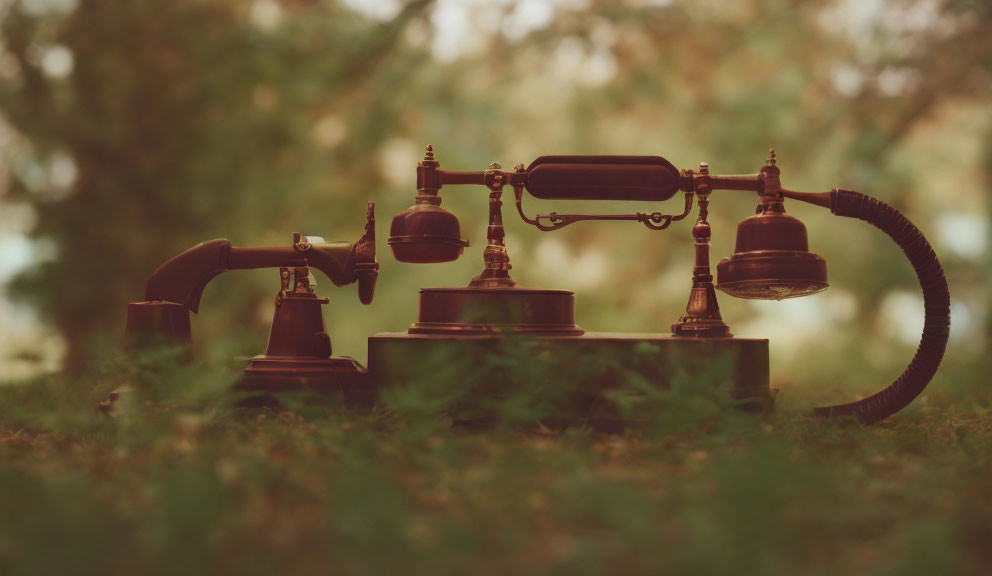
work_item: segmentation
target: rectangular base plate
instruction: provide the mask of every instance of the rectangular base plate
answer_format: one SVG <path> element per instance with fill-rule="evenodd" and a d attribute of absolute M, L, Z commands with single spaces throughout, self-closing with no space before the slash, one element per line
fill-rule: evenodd
<path fill-rule="evenodd" d="M 435 389 L 449 386 L 482 400 L 490 395 L 502 397 L 516 389 L 546 395 L 546 401 L 574 405 L 580 411 L 601 403 L 610 391 L 648 386 L 660 390 L 678 387 L 681 392 L 696 387 L 710 387 L 725 390 L 731 399 L 767 409 L 773 397 L 769 387 L 768 339 L 675 337 L 665 334 L 589 333 L 578 336 L 555 337 L 480 335 L 431 335 L 400 333 L 383 333 L 369 338 L 368 371 L 379 390 L 395 386 L 415 386 Z"/>

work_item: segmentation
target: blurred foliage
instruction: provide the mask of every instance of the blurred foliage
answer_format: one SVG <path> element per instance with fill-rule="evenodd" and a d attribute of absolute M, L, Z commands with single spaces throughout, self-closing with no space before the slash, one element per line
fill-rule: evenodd
<path fill-rule="evenodd" d="M 416 386 L 384 396 L 371 412 L 284 396 L 283 409 L 234 407 L 229 385 L 215 374 L 236 374 L 240 366 L 178 366 L 162 356 L 124 359 L 104 366 L 98 378 L 84 383 L 60 378 L 0 390 L 0 505 L 6 520 L 0 528 L 0 571 L 5 574 L 204 573 L 271 574 L 601 573 L 786 574 L 984 574 L 991 559 L 987 545 L 992 511 L 989 393 L 959 395 L 940 389 L 890 422 L 869 428 L 781 411 L 761 417 L 727 408 L 717 371 L 667 395 L 658 395 L 651 416 L 621 434 L 605 434 L 580 425 L 567 428 L 543 425 L 560 414 L 557 406 L 536 404 L 529 386 L 509 387 L 493 405 L 500 419 L 489 427 L 451 427 L 451 416 L 438 408 L 476 399 L 477 390 Z M 115 386 L 120 395 L 109 416 L 93 407 Z M 541 359 L 516 359 L 541 373 Z M 559 395 L 571 392 L 567 378 L 557 382 Z M 636 381 L 629 381 L 627 392 L 642 390 Z"/>

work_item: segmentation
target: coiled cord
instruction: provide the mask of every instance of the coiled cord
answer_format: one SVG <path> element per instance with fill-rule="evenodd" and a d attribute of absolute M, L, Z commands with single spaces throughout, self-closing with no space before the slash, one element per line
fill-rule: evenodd
<path fill-rule="evenodd" d="M 890 236 L 906 255 L 916 272 L 924 296 L 925 324 L 918 350 L 906 370 L 890 386 L 871 396 L 852 403 L 818 408 L 814 411 L 822 416 L 853 415 L 866 425 L 882 420 L 904 408 L 924 390 L 938 369 L 945 351 L 950 329 L 950 300 L 948 286 L 940 263 L 931 246 L 922 233 L 896 209 L 878 200 L 854 191 L 835 189 L 831 191 L 831 212 L 836 215 L 860 219 L 875 226 Z"/>

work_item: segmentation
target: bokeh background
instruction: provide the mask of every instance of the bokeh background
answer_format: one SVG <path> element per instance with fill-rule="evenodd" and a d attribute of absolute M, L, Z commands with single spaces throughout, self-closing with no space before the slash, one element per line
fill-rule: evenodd
<path fill-rule="evenodd" d="M 455 264 L 415 265 L 396 263 L 385 244 L 390 217 L 413 203 L 416 163 L 431 142 L 444 169 L 479 170 L 496 160 L 508 167 L 547 154 L 647 154 L 664 156 L 682 169 L 707 161 L 715 173 L 756 172 L 770 147 L 776 148 L 786 187 L 814 192 L 840 186 L 873 195 L 899 208 L 926 233 L 945 267 L 952 294 L 952 329 L 948 356 L 935 384 L 945 388 L 979 386 L 988 367 L 992 137 L 992 4 L 978 0 L 693 1 L 501 0 L 204 0 L 121 2 L 109 0 L 0 0 L 0 380 L 17 383 L 52 371 L 87 372 L 120 343 L 127 302 L 142 300 L 144 279 L 164 260 L 204 240 L 226 236 L 236 245 L 288 245 L 294 231 L 353 241 L 361 236 L 365 202 L 377 203 L 381 274 L 374 304 L 362 307 L 352 286 L 337 290 L 318 276 L 318 291 L 332 300 L 325 313 L 336 352 L 365 360 L 365 338 L 378 332 L 403 330 L 414 320 L 418 287 L 463 285 L 480 270 L 487 209 L 485 189 L 443 192 L 444 206 L 458 216 L 471 246 Z M 720 296 L 723 315 L 737 336 L 770 338 L 774 386 L 804 390 L 802 396 L 839 402 L 880 387 L 899 374 L 917 344 L 924 311 L 912 270 L 891 241 L 862 223 L 838 219 L 815 207 L 793 204 L 788 209 L 808 225 L 812 249 L 827 258 L 831 289 L 796 301 L 757 303 Z M 578 324 L 592 331 L 666 332 L 685 306 L 692 268 L 691 219 L 658 233 L 630 223 L 581 223 L 551 234 L 523 225 L 508 204 L 505 217 L 514 276 L 522 285 L 576 290 Z M 193 326 L 198 352 L 222 343 L 241 355 L 263 351 L 279 276 L 271 270 L 228 274 L 211 282 Z M 731 253 L 736 223 L 753 212 L 754 197 L 723 192 L 711 202 L 714 261 Z M 586 203 L 587 211 L 681 210 L 675 198 L 667 206 Z M 530 212 L 561 207 L 528 199 Z"/>

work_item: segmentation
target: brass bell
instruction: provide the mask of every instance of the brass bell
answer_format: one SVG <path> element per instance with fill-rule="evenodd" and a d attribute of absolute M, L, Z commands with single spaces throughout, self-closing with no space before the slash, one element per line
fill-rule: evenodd
<path fill-rule="evenodd" d="M 324 323 L 321 308 L 329 299 L 316 296 L 308 266 L 281 267 L 282 288 L 276 296 L 275 309 L 267 347 L 264 354 L 253 357 L 244 371 L 245 378 L 238 386 L 245 390 L 280 390 L 304 384 L 318 386 L 356 384 L 366 371 L 350 357 L 332 357 L 332 345 Z"/>
<path fill-rule="evenodd" d="M 720 261 L 717 267 L 718 279 L 716 288 L 738 298 L 777 300 L 803 296 L 822 291 L 828 287 L 825 259 L 809 251 L 806 227 L 801 221 L 785 213 L 782 201 L 767 201 L 759 205 L 759 213 L 744 220 L 738 225 L 735 251 L 733 255 Z"/>
<path fill-rule="evenodd" d="M 440 198 L 436 196 L 418 196 L 417 204 L 396 215 L 392 222 L 388 243 L 396 259 L 402 262 L 419 263 L 436 263 L 453 261 L 461 255 L 468 242 L 460 238 L 460 225 L 456 216 L 439 206 Z"/>

